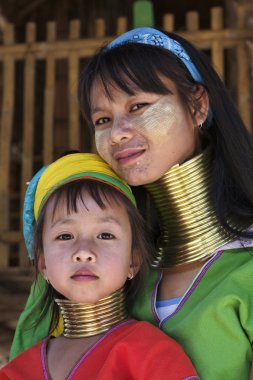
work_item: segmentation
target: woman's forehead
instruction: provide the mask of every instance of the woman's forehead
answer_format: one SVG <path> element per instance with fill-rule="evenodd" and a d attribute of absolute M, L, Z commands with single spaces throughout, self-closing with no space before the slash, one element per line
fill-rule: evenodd
<path fill-rule="evenodd" d="M 100 95 L 101 93 L 105 96 L 111 100 L 115 100 L 114 98 L 118 92 L 124 92 L 128 94 L 129 95 L 133 95 L 143 90 L 140 87 L 124 74 L 118 84 L 116 81 L 114 81 L 112 77 L 104 78 L 102 80 L 101 76 L 97 76 L 93 82 L 90 93 L 91 97 L 94 97 L 99 91 Z M 124 83 L 124 86 L 121 85 L 121 83 Z"/>
<path fill-rule="evenodd" d="M 97 96 L 100 95 L 104 96 L 111 101 L 117 100 L 118 93 L 124 93 L 128 95 L 133 96 L 139 93 L 143 93 L 172 94 L 176 91 L 176 85 L 170 78 L 163 76 L 165 75 L 158 74 L 158 77 L 161 82 L 163 87 L 160 91 L 150 90 L 148 91 L 142 88 L 135 83 L 129 78 L 125 75 L 124 79 L 124 83 L 126 88 L 123 88 L 118 84 L 111 79 L 111 80 L 105 82 L 100 78 L 96 78 L 93 83 L 91 87 L 90 95 L 91 101 L 91 109 L 95 102 L 96 104 Z M 164 91 L 166 87 L 166 91 Z M 128 91 L 125 90 L 128 89 Z"/>

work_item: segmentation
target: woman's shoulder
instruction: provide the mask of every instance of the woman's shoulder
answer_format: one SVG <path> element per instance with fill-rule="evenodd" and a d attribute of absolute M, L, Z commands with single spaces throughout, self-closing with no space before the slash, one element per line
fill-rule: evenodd
<path fill-rule="evenodd" d="M 243 241 L 241 247 L 231 248 L 227 249 L 222 252 L 222 259 L 221 261 L 222 265 L 226 262 L 232 266 L 233 266 L 235 271 L 246 270 L 252 271 L 253 267 L 253 246 L 247 246 L 245 241 L 244 243 Z M 231 264 L 234 263 L 234 265 Z"/>

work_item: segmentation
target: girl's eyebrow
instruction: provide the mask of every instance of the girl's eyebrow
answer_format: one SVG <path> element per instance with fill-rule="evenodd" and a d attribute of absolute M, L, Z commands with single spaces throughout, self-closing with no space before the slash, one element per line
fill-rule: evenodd
<path fill-rule="evenodd" d="M 112 223 L 116 224 L 120 226 L 122 225 L 118 219 L 113 216 L 107 216 L 103 217 L 104 216 L 97 218 L 97 223 Z M 51 225 L 51 228 L 55 227 L 58 224 L 73 224 L 78 222 L 74 219 L 70 218 L 59 218 L 55 220 L 54 220 Z"/>
<path fill-rule="evenodd" d="M 51 227 L 52 229 L 55 225 L 60 224 L 70 224 L 75 222 L 74 219 L 68 218 L 59 218 L 53 221 L 53 218 L 52 221 Z"/>
<path fill-rule="evenodd" d="M 103 223 L 115 223 L 119 225 L 120 226 L 122 225 L 118 219 L 113 216 L 108 216 L 100 218 L 99 217 L 99 221 Z"/>

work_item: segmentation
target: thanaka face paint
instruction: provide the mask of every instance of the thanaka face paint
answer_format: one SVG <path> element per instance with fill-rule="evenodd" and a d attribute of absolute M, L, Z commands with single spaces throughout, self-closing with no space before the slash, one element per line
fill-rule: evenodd
<path fill-rule="evenodd" d="M 95 127 L 96 146 L 99 154 L 110 164 L 115 171 L 131 185 L 139 185 L 152 182 L 158 179 L 174 165 L 184 161 L 192 156 L 198 144 L 198 134 L 189 111 L 182 103 L 173 82 L 166 79 L 170 93 L 166 95 L 138 92 L 131 96 L 117 88 L 112 88 L 112 99 L 107 98 L 99 84 L 94 84 L 91 95 L 92 108 L 100 110 L 92 116 Z"/>

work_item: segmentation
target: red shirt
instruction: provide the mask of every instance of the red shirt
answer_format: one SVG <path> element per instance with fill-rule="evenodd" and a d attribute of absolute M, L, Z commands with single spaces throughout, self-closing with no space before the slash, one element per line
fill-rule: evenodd
<path fill-rule="evenodd" d="M 182 380 L 199 379 L 191 362 L 182 349 L 174 340 L 170 338 L 157 328 L 146 322 L 140 322 L 128 320 L 112 328 L 79 359 L 66 378 L 69 380 L 87 379 L 92 380 L 129 380 L 133 379 L 144 380 L 150 379 Z M 31 347 L 22 353 L 0 370 L 0 380 L 49 380 L 51 379 L 47 369 L 46 350 L 47 339 Z"/>

